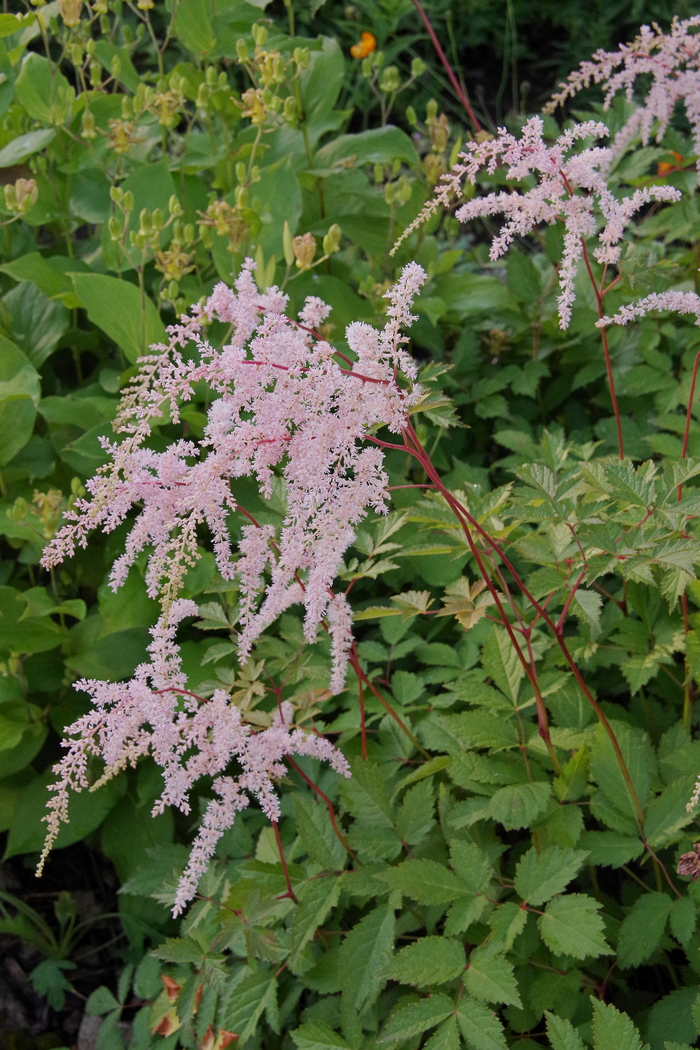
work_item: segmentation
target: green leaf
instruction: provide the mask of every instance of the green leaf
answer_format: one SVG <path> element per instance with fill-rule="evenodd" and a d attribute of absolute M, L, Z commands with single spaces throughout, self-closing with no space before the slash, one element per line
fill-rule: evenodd
<path fill-rule="evenodd" d="M 423 1050 L 459 1050 L 460 1044 L 460 1040 L 456 1017 L 453 1016 L 446 1019 L 426 1042 L 424 1046 Z"/>
<path fill-rule="evenodd" d="M 579 840 L 578 845 L 589 852 L 589 863 L 594 866 L 606 866 L 617 868 L 640 856 L 643 851 L 643 844 L 639 838 L 627 836 L 613 831 L 584 831 Z"/>
<path fill-rule="evenodd" d="M 488 920 L 492 930 L 492 943 L 494 947 L 504 952 L 510 950 L 516 938 L 524 930 L 527 920 L 527 912 L 512 900 L 495 908 Z"/>
<path fill-rule="evenodd" d="M 222 1008 L 222 1027 L 238 1034 L 237 1046 L 242 1045 L 258 1032 L 258 1023 L 264 1011 L 276 1007 L 277 978 L 270 971 L 260 970 L 251 974 L 232 988 Z"/>
<path fill-rule="evenodd" d="M 400 950 L 391 961 L 386 974 L 390 978 L 405 984 L 412 984 L 423 986 L 443 984 L 461 975 L 465 966 L 464 946 L 459 942 L 447 937 L 428 935 L 420 938 L 414 943 Z"/>
<path fill-rule="evenodd" d="M 35 284 L 23 281 L 5 295 L 3 300 L 9 314 L 13 337 L 35 368 L 39 369 L 47 358 L 55 351 L 59 342 L 70 326 L 70 319 L 68 311 L 63 303 L 51 301 Z"/>
<path fill-rule="evenodd" d="M 330 169 L 347 159 L 352 157 L 356 166 L 368 163 L 390 164 L 396 160 L 415 165 L 419 164 L 420 160 L 415 147 L 406 133 L 398 128 L 390 125 L 385 127 L 375 128 L 360 133 L 337 136 L 330 142 L 317 151 L 314 163 L 316 169 Z"/>
<path fill-rule="evenodd" d="M 324 1022 L 318 1020 L 314 1020 L 302 1025 L 289 1033 L 299 1050 L 351 1050 L 345 1039 Z"/>
<path fill-rule="evenodd" d="M 524 901 L 536 907 L 562 892 L 579 871 L 587 856 L 587 852 L 567 848 L 551 847 L 543 850 L 539 854 L 533 846 L 519 861 L 515 871 L 515 889 Z"/>
<path fill-rule="evenodd" d="M 0 337 L 0 467 L 6 465 L 28 442 L 33 432 L 36 410 L 40 395 L 40 379 L 30 361 L 14 343 L 4 337 Z"/>
<path fill-rule="evenodd" d="M 456 840 L 450 843 L 450 854 L 452 867 L 463 884 L 464 889 L 474 893 L 483 893 L 487 888 L 492 875 L 492 865 L 488 858 L 475 843 L 464 841 Z"/>
<path fill-rule="evenodd" d="M 444 866 L 434 861 L 426 859 L 411 859 L 387 870 L 377 873 L 375 877 L 406 896 L 422 904 L 442 904 L 447 903 L 463 895 L 464 889 L 461 880 Z"/>
<path fill-rule="evenodd" d="M 502 1025 L 496 1015 L 484 1005 L 471 998 L 464 996 L 458 1003 L 456 1014 L 459 1027 L 463 1037 L 469 1046 L 476 1050 L 506 1050 L 507 1046 Z"/>
<path fill-rule="evenodd" d="M 51 129 L 42 129 L 29 132 L 14 138 L 0 151 L 0 168 L 7 168 L 21 164 L 31 156 L 47 147 L 55 137 L 55 131 Z"/>
<path fill-rule="evenodd" d="M 410 1039 L 443 1022 L 448 1016 L 454 1012 L 454 1005 L 451 999 L 441 993 L 434 993 L 428 998 L 405 1005 L 400 1004 L 392 1013 L 381 1036 L 377 1041 L 379 1044 L 401 1042 Z"/>
<path fill-rule="evenodd" d="M 686 947 L 695 930 L 697 919 L 695 901 L 689 897 L 683 897 L 673 901 L 669 917 L 671 931 L 676 940 L 682 945 Z"/>
<path fill-rule="evenodd" d="M 522 665 L 509 639 L 504 630 L 494 627 L 482 650 L 482 663 L 484 670 L 493 680 L 498 687 L 513 703 L 517 704 L 521 683 L 525 673 Z"/>
<path fill-rule="evenodd" d="M 470 954 L 464 983 L 466 988 L 475 999 L 501 1003 L 523 1008 L 514 973 L 514 968 L 501 954 L 495 953 L 491 946 L 476 947 Z"/>
<path fill-rule="evenodd" d="M 664 1050 L 665 1043 L 669 1041 L 694 1045 L 698 1039 L 693 1020 L 692 1009 L 697 997 L 697 983 L 671 992 L 653 1004 L 648 1015 L 646 1035 L 651 1050 Z"/>
<path fill-rule="evenodd" d="M 346 858 L 346 851 L 333 830 L 327 808 L 323 805 L 304 795 L 297 793 L 293 796 L 296 829 L 301 839 L 303 846 L 310 858 L 329 871 L 343 869 Z"/>
<path fill-rule="evenodd" d="M 313 879 L 303 884 L 297 889 L 298 905 L 294 913 L 291 930 L 291 950 L 288 962 L 293 972 L 299 963 L 303 950 L 338 902 L 342 878 L 331 879 L 332 885 L 328 886 L 329 879 Z"/>
<path fill-rule="evenodd" d="M 642 730 L 611 719 L 610 724 L 618 742 L 630 776 L 641 805 L 645 806 L 649 796 L 652 774 L 656 765 L 655 757 L 648 735 Z M 598 724 L 591 759 L 591 773 L 611 803 L 624 814 L 635 818 L 636 811 L 611 742 L 602 724 Z"/>
<path fill-rule="evenodd" d="M 387 971 L 393 948 L 395 925 L 394 908 L 390 905 L 380 905 L 358 922 L 344 939 L 339 952 L 339 976 L 344 999 L 349 1010 L 360 1015 L 377 998 L 384 984 L 382 977 Z"/>
<path fill-rule="evenodd" d="M 688 812 L 686 806 L 693 791 L 697 773 L 690 773 L 673 781 L 647 806 L 645 816 L 645 834 L 647 840 L 653 848 L 658 849 L 668 845 L 678 839 L 681 831 L 694 817 Z"/>
<path fill-rule="evenodd" d="M 547 1034 L 553 1050 L 584 1050 L 584 1044 L 578 1032 L 569 1021 L 560 1017 L 548 1011 L 545 1011 Z"/>
<path fill-rule="evenodd" d="M 593 1020 L 594 1050 L 642 1050 L 642 1041 L 638 1032 L 631 1019 L 626 1013 L 621 1012 L 613 1005 L 591 996 L 591 1000 L 593 1008 Z"/>
<path fill-rule="evenodd" d="M 165 330 L 153 302 L 146 296 L 142 304 L 141 294 L 138 288 L 129 281 L 101 274 L 88 274 L 72 273 L 71 278 L 76 292 L 87 311 L 89 319 L 122 349 L 129 361 L 134 362 L 140 356 L 147 352 L 150 345 L 167 341 Z"/>
<path fill-rule="evenodd" d="M 15 99 L 35 121 L 46 124 L 54 124 L 64 119 L 67 111 L 67 98 L 68 82 L 58 68 L 53 68 L 47 59 L 35 52 L 30 52 L 25 56 L 15 83 Z"/>
<path fill-rule="evenodd" d="M 595 591 L 590 591 L 582 588 L 578 588 L 572 601 L 571 610 L 579 621 L 590 627 L 593 638 L 599 633 L 602 608 L 602 597 Z"/>
<path fill-rule="evenodd" d="M 433 786 L 431 780 L 423 780 L 407 791 L 403 799 L 396 818 L 396 829 L 402 840 L 411 846 L 417 845 L 428 835 L 435 823 L 433 814 L 434 808 Z"/>
<path fill-rule="evenodd" d="M 554 899 L 547 904 L 544 914 L 537 921 L 544 943 L 556 954 L 567 954 L 579 959 L 611 953 L 603 935 L 603 919 L 598 913 L 602 905 L 588 896 L 581 894 L 569 894 Z"/>
<path fill-rule="evenodd" d="M 672 904 L 671 898 L 664 893 L 650 892 L 642 895 L 634 904 L 622 923 L 617 944 L 618 962 L 623 969 L 640 965 L 648 959 L 658 947 L 665 930 Z"/>
<path fill-rule="evenodd" d="M 553 778 L 553 790 L 559 802 L 573 801 L 581 797 L 588 785 L 590 754 L 587 744 L 584 744 L 562 768 L 560 776 Z"/>
<path fill-rule="evenodd" d="M 360 853 L 362 857 L 372 860 L 391 859 L 397 856 L 401 848 L 401 841 L 393 826 L 393 813 L 384 776 L 379 766 L 373 762 L 352 762 L 352 778 L 341 783 L 341 791 L 348 809 L 356 819 L 350 830 L 348 837 L 350 845 Z"/>
<path fill-rule="evenodd" d="M 205 56 L 215 48 L 217 40 L 212 28 L 211 17 L 212 5 L 206 0 L 187 0 L 187 2 L 178 6 L 173 23 L 173 30 L 175 35 L 184 45 L 188 50 L 200 57 Z"/>
<path fill-rule="evenodd" d="M 528 827 L 546 810 L 551 791 L 549 783 L 536 781 L 531 783 L 511 785 L 500 789 L 492 796 L 489 807 L 489 815 L 508 829 Z"/>

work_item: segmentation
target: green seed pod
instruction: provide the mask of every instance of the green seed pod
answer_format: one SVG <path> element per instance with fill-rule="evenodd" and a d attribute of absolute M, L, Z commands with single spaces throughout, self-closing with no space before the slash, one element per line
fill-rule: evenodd
<path fill-rule="evenodd" d="M 220 71 L 218 81 L 218 86 L 220 89 L 224 89 L 228 88 L 228 80 L 227 75 L 225 71 Z"/>
<path fill-rule="evenodd" d="M 69 49 L 70 59 L 73 65 L 77 68 L 82 65 L 83 57 L 83 51 L 80 45 L 76 43 L 70 45 Z"/>
<path fill-rule="evenodd" d="M 242 161 L 236 163 L 234 171 L 235 173 L 236 179 L 239 184 L 242 184 L 246 182 L 247 175 L 247 171 L 246 166 Z"/>
<path fill-rule="evenodd" d="M 168 299 L 172 301 L 176 299 L 178 295 L 179 291 L 179 286 L 177 281 L 171 280 L 168 286 L 167 293 Z"/>
<path fill-rule="evenodd" d="M 91 87 L 96 88 L 100 87 L 102 80 L 102 69 L 101 64 L 97 61 L 91 61 L 89 67 L 89 75 Z"/>
<path fill-rule="evenodd" d="M 415 127 L 418 122 L 417 114 L 412 106 L 408 106 L 405 112 L 406 118 L 408 122 L 411 127 Z"/>
<path fill-rule="evenodd" d="M 208 107 L 210 99 L 210 90 L 206 83 L 202 82 L 199 86 L 196 99 L 196 106 L 198 110 L 206 110 Z"/>
<path fill-rule="evenodd" d="M 89 38 L 86 43 L 85 48 L 88 55 L 93 56 L 95 49 L 95 41 L 93 38 Z"/>
<path fill-rule="evenodd" d="M 236 206 L 241 208 L 246 206 L 248 202 L 248 191 L 246 187 L 242 185 L 238 185 L 235 190 L 235 198 Z"/>
<path fill-rule="evenodd" d="M 310 52 L 309 48 L 305 48 L 298 47 L 294 49 L 293 56 L 294 61 L 300 70 L 304 70 L 308 67 L 310 59 Z"/>
<path fill-rule="evenodd" d="M 250 175 L 250 182 L 253 183 L 259 182 L 261 177 L 259 165 L 254 165 L 251 170 Z"/>
<path fill-rule="evenodd" d="M 195 227 L 193 223 L 188 223 L 184 225 L 183 236 L 183 241 L 186 245 L 190 245 L 194 242 L 196 234 L 195 231 Z"/>
<path fill-rule="evenodd" d="M 134 115 L 134 108 L 132 98 L 127 95 L 122 96 L 121 111 L 122 119 L 128 121 L 132 119 Z"/>
<path fill-rule="evenodd" d="M 216 86 L 217 79 L 217 75 L 216 70 L 214 66 L 208 66 L 205 73 L 205 81 L 208 87 L 213 88 Z"/>
<path fill-rule="evenodd" d="M 426 106 L 426 118 L 428 122 L 435 119 L 438 113 L 438 105 L 436 101 L 431 98 L 428 102 Z"/>

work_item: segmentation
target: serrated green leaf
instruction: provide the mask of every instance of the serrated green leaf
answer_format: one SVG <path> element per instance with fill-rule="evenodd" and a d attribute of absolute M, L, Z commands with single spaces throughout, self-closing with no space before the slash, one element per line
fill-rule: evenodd
<path fill-rule="evenodd" d="M 377 1042 L 381 1044 L 404 1041 L 422 1033 L 439 1024 L 454 1012 L 454 1005 L 451 999 L 442 993 L 436 993 L 427 998 L 405 1005 L 399 1005 L 391 1014 L 384 1030 Z"/>
<path fill-rule="evenodd" d="M 603 920 L 598 913 L 602 905 L 585 894 L 568 894 L 554 899 L 547 904 L 544 915 L 539 917 L 538 924 L 544 943 L 556 954 L 567 954 L 579 959 L 589 956 L 595 957 L 611 953 L 603 935 Z"/>
<path fill-rule="evenodd" d="M 487 856 L 475 843 L 460 840 L 456 840 L 450 843 L 450 855 L 452 867 L 462 882 L 464 889 L 472 893 L 483 893 L 487 888 L 492 875 L 493 867 Z"/>
<path fill-rule="evenodd" d="M 591 997 L 593 1008 L 593 1020 L 594 1050 L 642 1050 L 642 1040 L 630 1017 L 617 1009 L 614 1005 L 604 1002 L 597 998 Z"/>
<path fill-rule="evenodd" d="M 464 891 L 462 883 L 458 877 L 443 865 L 428 859 L 411 859 L 387 870 L 377 873 L 375 877 L 406 896 L 422 904 L 442 904 L 450 902 L 463 895 Z"/>
<path fill-rule="evenodd" d="M 439 1027 L 427 1041 L 424 1045 L 423 1050 L 459 1050 L 460 1044 L 460 1038 L 456 1018 L 453 1016 L 447 1018 Z"/>
<path fill-rule="evenodd" d="M 489 815 L 504 826 L 507 830 L 530 826 L 545 810 L 551 794 L 550 784 L 546 782 L 534 782 L 507 786 L 500 789 L 492 796 L 489 806 Z"/>
<path fill-rule="evenodd" d="M 653 848 L 658 849 L 668 845 L 679 837 L 681 831 L 694 817 L 687 810 L 686 806 L 693 791 L 697 773 L 691 773 L 673 781 L 647 806 L 645 816 L 645 834 L 647 840 Z"/>
<path fill-rule="evenodd" d="M 502 1024 L 496 1015 L 484 1005 L 471 998 L 464 996 L 458 1003 L 456 1014 L 458 1024 L 463 1037 L 469 1046 L 476 1050 L 508 1050 Z"/>
<path fill-rule="evenodd" d="M 396 818 L 396 829 L 403 842 L 411 846 L 417 845 L 429 834 L 435 822 L 434 817 L 434 807 L 433 786 L 431 780 L 423 780 L 407 791 L 403 799 Z"/>
<path fill-rule="evenodd" d="M 547 1034 L 553 1050 L 584 1050 L 584 1044 L 578 1032 L 569 1021 L 545 1010 Z"/>
<path fill-rule="evenodd" d="M 516 938 L 523 930 L 527 921 L 527 912 L 512 900 L 496 907 L 487 920 L 492 930 L 492 943 L 494 947 L 504 952 L 510 950 Z"/>
<path fill-rule="evenodd" d="M 663 893 L 649 892 L 637 899 L 621 925 L 617 946 L 618 962 L 623 969 L 638 966 L 649 958 L 658 947 L 665 930 L 672 903 L 671 897 Z"/>
<path fill-rule="evenodd" d="M 574 595 L 570 608 L 577 619 L 590 627 L 593 637 L 597 636 L 600 630 L 600 621 L 602 609 L 602 597 L 595 591 L 590 591 L 579 587 Z"/>
<path fill-rule="evenodd" d="M 384 904 L 374 909 L 357 923 L 344 939 L 339 952 L 339 979 L 347 1009 L 360 1014 L 377 998 L 384 984 L 383 976 L 386 972 L 391 958 L 394 940 L 395 920 L 394 907 Z"/>
<path fill-rule="evenodd" d="M 502 1003 L 523 1008 L 514 973 L 514 967 L 500 954 L 494 952 L 489 946 L 475 948 L 471 953 L 464 981 L 466 988 L 475 999 L 498 1003 Z"/>
<path fill-rule="evenodd" d="M 297 792 L 294 796 L 294 808 L 296 829 L 301 839 L 303 846 L 310 858 L 328 870 L 338 870 L 343 868 L 347 854 L 342 844 L 333 830 L 328 813 L 327 807 Z"/>
<path fill-rule="evenodd" d="M 461 975 L 465 966 L 464 946 L 459 942 L 449 937 L 430 935 L 421 937 L 414 943 L 400 950 L 392 959 L 387 970 L 387 976 L 402 983 L 423 986 L 443 984 Z"/>
<path fill-rule="evenodd" d="M 229 1031 L 235 1031 L 238 1035 L 237 1045 L 242 1045 L 255 1035 L 259 1021 L 264 1011 L 276 1002 L 277 979 L 271 971 L 261 970 L 252 973 L 241 982 L 236 984 L 231 990 L 223 1007 L 222 1016 L 222 1027 Z"/>
<path fill-rule="evenodd" d="M 291 950 L 288 962 L 293 973 L 307 944 L 314 936 L 316 931 L 338 902 L 343 876 L 335 878 L 312 879 L 297 888 L 298 905 L 294 913 L 291 929 Z"/>
<path fill-rule="evenodd" d="M 319 1020 L 314 1020 L 302 1025 L 289 1033 L 299 1050 L 350 1050 L 349 1044 L 341 1035 L 333 1030 L 330 1026 Z"/>
<path fill-rule="evenodd" d="M 643 844 L 639 838 L 624 835 L 614 831 L 584 831 L 579 840 L 578 845 L 589 852 L 589 863 L 594 866 L 600 866 L 619 867 L 640 856 L 643 851 Z"/>
<path fill-rule="evenodd" d="M 695 901 L 689 897 L 683 897 L 673 901 L 669 917 L 669 922 L 672 934 L 679 943 L 685 947 L 695 931 L 697 919 Z"/>
<path fill-rule="evenodd" d="M 590 752 L 587 744 L 583 744 L 573 756 L 562 768 L 560 776 L 553 778 L 553 791 L 559 802 L 574 801 L 581 797 L 587 787 L 590 767 Z"/>
<path fill-rule="evenodd" d="M 649 795 L 652 775 L 656 767 L 656 758 L 647 734 L 642 730 L 615 720 L 610 720 L 610 725 L 614 733 L 625 761 L 629 774 L 642 807 L 646 805 Z M 596 734 L 591 756 L 591 773 L 611 803 L 622 813 L 634 818 L 636 810 L 630 795 L 613 747 L 603 725 L 596 726 Z"/>
<path fill-rule="evenodd" d="M 587 852 L 568 848 L 550 847 L 538 853 L 534 847 L 525 853 L 518 863 L 515 873 L 515 889 L 524 901 L 536 907 L 562 892 L 579 871 L 587 857 Z"/>
<path fill-rule="evenodd" d="M 504 694 L 509 697 L 513 704 L 517 704 L 521 683 L 525 673 L 522 665 L 505 631 L 501 629 L 494 628 L 482 649 L 482 664 L 484 669 Z"/>

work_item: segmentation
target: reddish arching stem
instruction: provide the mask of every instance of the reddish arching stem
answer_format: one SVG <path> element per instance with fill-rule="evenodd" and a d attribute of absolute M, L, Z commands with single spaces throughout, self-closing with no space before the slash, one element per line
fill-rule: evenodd
<path fill-rule="evenodd" d="M 361 724 L 361 748 L 363 761 L 367 761 L 367 743 L 366 720 L 364 698 L 364 689 L 362 677 L 357 675 L 359 695 L 359 701 Z M 353 640 L 351 648 L 352 656 L 359 663 L 355 642 Z"/>
<path fill-rule="evenodd" d="M 288 897 L 296 904 L 298 904 L 298 900 L 293 890 L 284 853 L 279 833 L 279 830 L 277 821 L 271 821 L 271 823 L 274 833 L 287 888 L 287 892 L 281 897 Z"/>
<path fill-rule="evenodd" d="M 685 460 L 687 456 L 692 413 L 692 407 L 694 399 L 697 378 L 698 368 L 700 364 L 700 350 L 695 357 L 692 373 L 691 383 L 686 413 L 686 419 L 682 447 L 681 460 Z M 682 497 L 682 484 L 678 486 L 678 502 Z"/>
<path fill-rule="evenodd" d="M 313 790 L 327 806 L 333 830 L 343 847 L 356 864 L 357 862 L 357 857 L 346 841 L 340 830 L 334 808 L 332 803 L 325 793 L 309 778 L 291 756 L 287 755 L 286 760 L 289 764 L 298 774 Z"/>
<path fill-rule="evenodd" d="M 350 651 L 349 657 L 350 663 L 358 678 L 366 685 L 413 744 L 416 749 L 421 753 L 426 760 L 430 760 L 430 756 L 420 744 L 414 735 L 400 717 L 388 703 L 362 669 L 354 645 Z"/>
<path fill-rule="evenodd" d="M 609 347 L 606 328 L 600 329 L 605 360 L 608 383 L 616 425 L 619 454 L 620 460 L 625 458 L 620 412 L 616 395 Z M 603 295 L 598 287 L 590 262 L 585 241 L 581 237 L 583 259 L 595 296 L 599 321 L 604 316 L 603 301 Z"/>
<path fill-rule="evenodd" d="M 419 0 L 411 0 L 426 28 L 438 57 L 446 72 L 449 80 L 468 116 L 476 133 L 481 131 L 482 127 L 473 110 L 443 50 L 433 27 Z"/>
<path fill-rule="evenodd" d="M 700 350 L 695 357 L 692 373 L 691 383 L 686 413 L 686 419 L 682 446 L 681 461 L 686 460 L 689 441 L 692 413 L 698 369 L 700 362 Z M 683 717 L 683 724 L 690 730 L 692 722 L 692 708 L 695 690 L 693 684 L 690 680 L 688 660 L 686 655 L 685 662 L 685 675 Z M 684 590 L 681 600 L 685 637 L 687 637 L 690 629 L 688 604 L 686 591 Z M 677 490 L 677 499 L 679 503 L 682 498 L 683 485 L 680 483 Z"/>

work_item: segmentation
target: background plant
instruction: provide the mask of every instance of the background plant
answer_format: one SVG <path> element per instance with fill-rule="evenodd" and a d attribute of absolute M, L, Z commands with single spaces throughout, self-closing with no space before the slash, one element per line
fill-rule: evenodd
<path fill-rule="evenodd" d="M 67 980 L 90 1000 L 87 1012 L 104 1017 L 101 1045 L 222 1045 L 231 1030 L 244 1041 L 357 1047 L 376 1038 L 395 1045 L 419 1038 L 486 1049 L 518 1038 L 560 1046 L 638 1044 L 633 1023 L 652 1047 L 696 1041 L 692 1007 L 697 991 L 694 889 L 672 875 L 694 838 L 685 806 L 699 768 L 694 728 L 695 584 L 687 590 L 688 620 L 668 597 L 692 579 L 694 547 L 657 552 L 692 510 L 692 478 L 680 512 L 673 503 L 699 452 L 696 419 L 684 437 L 697 332 L 691 321 L 656 315 L 629 329 L 610 328 L 610 350 L 627 456 L 656 464 L 615 473 L 616 433 L 590 291 L 582 283 L 565 333 L 556 318 L 556 272 L 562 249 L 556 225 L 537 244 L 519 240 L 504 263 L 487 259 L 493 230 L 436 217 L 391 257 L 390 246 L 419 210 L 468 131 L 450 94 L 430 103 L 441 76 L 415 15 L 387 5 L 370 23 L 379 45 L 365 64 L 346 55 L 366 24 L 326 4 L 316 16 L 239 4 L 122 7 L 60 4 L 4 17 L 2 167 L 7 177 L 4 216 L 2 395 L 3 551 L 0 809 L 8 832 L 4 875 L 16 895 L 70 888 L 85 918 L 97 893 L 106 913 L 119 883 L 121 977 L 107 942 L 120 933 L 105 914 L 74 970 L 46 969 L 46 991 L 56 1005 Z M 224 837 L 198 903 L 179 929 L 167 916 L 198 812 L 211 797 L 204 784 L 192 819 L 149 815 L 160 781 L 149 763 L 76 800 L 42 884 L 29 879 L 44 834 L 40 820 L 61 729 L 86 710 L 86 698 L 70 687 L 77 677 L 126 679 L 142 659 L 157 609 L 146 595 L 141 561 L 115 596 L 104 583 L 124 536 L 102 537 L 50 576 L 39 569 L 40 552 L 105 455 L 101 446 L 136 357 L 181 310 L 236 273 L 246 252 L 257 259 L 260 288 L 283 283 L 295 309 L 312 293 L 333 306 L 325 333 L 340 350 L 346 323 L 362 318 L 383 324 L 384 291 L 406 261 L 416 259 L 429 274 L 412 331 L 414 351 L 456 403 L 460 428 L 437 396 L 415 420 L 415 434 L 446 486 L 500 544 L 536 599 L 570 593 L 583 564 L 566 521 L 618 551 L 629 543 L 640 574 L 605 572 L 571 598 L 566 642 L 616 735 L 645 817 L 642 837 L 612 750 L 539 623 L 529 636 L 558 772 L 538 727 L 535 689 L 490 617 L 469 545 L 442 498 L 396 487 L 394 515 L 363 526 L 342 571 L 357 611 L 358 665 L 366 680 L 331 699 L 327 643 L 304 646 L 300 620 L 289 612 L 261 638 L 248 665 L 233 657 L 238 595 L 218 575 L 206 549 L 184 584 L 201 617 L 183 636 L 184 670 L 199 693 L 226 688 L 253 723 L 264 724 L 279 695 L 304 708 L 353 761 L 347 786 L 306 759 L 289 766 L 279 826 L 293 902 L 272 829 L 252 810 Z M 605 300 L 608 313 L 652 290 L 693 288 L 697 240 L 694 157 L 681 116 L 658 144 L 629 152 L 612 171 L 616 195 L 664 183 L 683 191 L 683 200 L 645 214 L 624 242 L 624 278 Z M 514 133 L 523 120 L 519 74 L 507 57 L 507 78 L 469 93 L 484 126 L 511 107 Z M 465 5 L 457 41 L 504 40 L 524 17 L 515 7 L 481 22 Z M 427 484 L 424 463 L 391 449 L 386 456 L 393 486 Z M 263 523 L 279 528 L 285 512 L 281 488 L 263 502 L 253 487 L 240 495 Z M 182 413 L 185 435 L 201 436 L 208 395 L 202 389 Z M 157 451 L 183 432 L 165 419 L 151 437 Z M 619 99 L 605 118 L 613 134 L 630 113 Z M 71 1014 L 37 1022 L 70 1038 Z M 26 936 L 21 950 L 26 971 L 41 965 Z M 606 537 L 585 519 L 592 507 L 606 516 Z M 481 194 L 504 181 L 499 170 L 478 180 Z M 449 26 L 430 8 L 449 54 Z M 420 746 L 415 746 L 383 704 L 390 705 Z M 406 127 L 380 126 L 394 95 L 391 117 Z M 605 33 L 623 28 L 607 7 Z M 365 704 L 366 762 L 358 711 Z M 546 141 L 560 133 L 547 119 Z"/>

